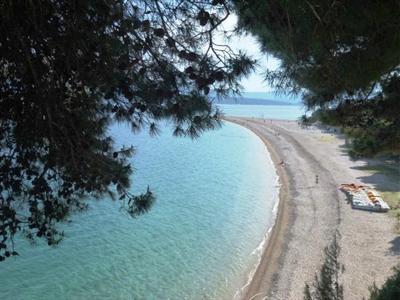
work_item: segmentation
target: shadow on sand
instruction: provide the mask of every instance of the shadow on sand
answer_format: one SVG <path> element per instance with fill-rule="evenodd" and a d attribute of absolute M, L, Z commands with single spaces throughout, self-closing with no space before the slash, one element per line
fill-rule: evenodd
<path fill-rule="evenodd" d="M 353 159 L 351 160 L 361 162 L 361 166 L 351 167 L 353 169 L 365 171 L 370 174 L 356 178 L 366 184 L 373 184 L 376 188 L 382 192 L 400 193 L 400 161 L 387 156 L 381 156 L 374 158 L 361 158 Z M 342 156 L 349 156 L 350 144 L 350 140 L 336 128 L 321 124 L 316 124 L 315 127 L 322 131 L 322 133 L 334 135 L 338 139 L 339 139 L 345 142 L 339 146 Z"/>
<path fill-rule="evenodd" d="M 398 236 L 389 243 L 392 245 L 389 249 L 390 254 L 393 255 L 400 256 L 400 236 Z"/>
<path fill-rule="evenodd" d="M 357 177 L 358 180 L 365 184 L 374 186 L 381 194 L 384 200 L 388 203 L 391 208 L 390 214 L 398 220 L 395 230 L 400 233 L 400 163 L 399 158 L 395 158 L 383 155 L 375 158 L 363 158 L 351 159 L 358 162 L 356 166 L 351 166 L 352 169 L 364 171 L 362 176 Z M 316 124 L 315 127 L 325 134 L 329 134 L 342 141 L 339 147 L 342 156 L 349 156 L 350 144 L 350 139 L 341 133 L 339 129 L 320 124 Z M 400 255 L 400 236 L 392 241 L 393 246 L 391 248 L 390 253 L 397 255 Z"/>
<path fill-rule="evenodd" d="M 400 167 L 398 162 L 382 157 L 383 158 L 369 159 L 362 159 L 364 165 L 351 168 L 355 169 L 365 171 L 370 174 L 365 176 L 361 176 L 357 179 L 367 184 L 374 184 L 379 191 L 386 192 L 393 192 L 400 193 Z"/>

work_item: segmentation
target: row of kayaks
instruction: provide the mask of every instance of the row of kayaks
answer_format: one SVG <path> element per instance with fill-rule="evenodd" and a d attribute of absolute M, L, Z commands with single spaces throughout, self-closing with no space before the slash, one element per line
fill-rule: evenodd
<path fill-rule="evenodd" d="M 376 190 L 369 186 L 365 185 L 359 185 L 352 183 L 348 184 L 341 184 L 339 189 L 347 193 L 350 197 L 353 208 L 358 209 L 381 212 L 386 212 L 390 209 L 389 205 L 385 202 Z"/>

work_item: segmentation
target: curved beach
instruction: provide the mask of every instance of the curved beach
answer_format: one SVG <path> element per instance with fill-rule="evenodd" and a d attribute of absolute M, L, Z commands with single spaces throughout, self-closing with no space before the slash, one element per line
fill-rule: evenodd
<path fill-rule="evenodd" d="M 400 261 L 400 250 L 397 242 L 398 238 L 394 231 L 395 220 L 385 214 L 373 213 L 351 209 L 344 194 L 337 190 L 341 183 L 351 182 L 375 185 L 386 178 L 372 175 L 359 168 L 366 162 L 360 161 L 351 161 L 343 149 L 345 141 L 337 135 L 314 127 L 310 129 L 301 128 L 295 121 L 265 120 L 251 118 L 225 117 L 225 120 L 239 124 L 249 129 L 259 136 L 267 146 L 280 178 L 281 189 L 279 206 L 276 221 L 258 267 L 250 284 L 243 295 L 242 299 L 302 299 L 305 282 L 312 282 L 324 259 L 324 249 L 332 240 L 337 231 L 340 235 L 339 244 L 341 248 L 340 261 L 345 268 L 340 280 L 344 286 L 344 299 L 361 299 L 369 295 L 368 288 L 375 282 L 380 286 L 392 272 L 392 268 Z"/>

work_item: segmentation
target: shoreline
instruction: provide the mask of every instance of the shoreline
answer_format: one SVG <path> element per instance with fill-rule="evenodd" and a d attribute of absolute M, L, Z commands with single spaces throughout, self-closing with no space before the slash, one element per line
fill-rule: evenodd
<path fill-rule="evenodd" d="M 276 148 L 268 140 L 253 129 L 249 127 L 242 121 L 225 117 L 224 120 L 241 126 L 249 130 L 257 136 L 265 145 L 273 163 L 276 172 L 278 177 L 279 188 L 278 193 L 278 205 L 274 222 L 268 230 L 267 235 L 266 244 L 262 250 L 261 257 L 249 282 L 244 286 L 242 291 L 239 295 L 240 299 L 250 300 L 254 300 L 255 297 L 266 297 L 267 293 L 260 292 L 261 288 L 268 292 L 271 289 L 273 281 L 273 275 L 278 271 L 279 267 L 278 262 L 280 254 L 283 250 L 284 244 L 284 238 L 288 231 L 289 225 L 289 207 L 286 203 L 289 201 L 288 197 L 289 183 L 287 171 L 279 165 L 280 159 Z"/>
<path fill-rule="evenodd" d="M 247 128 L 259 137 L 266 146 L 274 165 L 280 184 L 278 210 L 259 263 L 253 276 L 249 275 L 249 284 L 242 287 L 242 291 L 238 297 L 245 300 L 278 299 L 293 300 L 303 299 L 305 283 L 312 283 L 325 258 L 324 250 L 331 242 L 336 233 L 340 234 L 339 246 L 341 250 L 339 260 L 345 267 L 339 277 L 339 281 L 344 286 L 344 299 L 360 299 L 369 297 L 368 288 L 374 284 L 380 285 L 393 273 L 392 268 L 397 264 L 400 257 L 400 250 L 397 245 L 398 237 L 394 231 L 395 220 L 384 214 L 373 214 L 355 210 L 348 204 L 346 196 L 338 190 L 339 184 L 352 182 L 377 187 L 385 180 L 385 175 L 372 175 L 365 171 L 366 162 L 362 160 L 354 161 L 349 158 L 345 149 L 346 145 L 343 137 L 323 128 L 302 128 L 296 121 L 280 120 L 265 120 L 256 118 L 234 117 L 224 117 L 223 120 Z M 396 190 L 400 190 L 400 183 L 391 186 Z M 366 227 L 370 230 L 359 230 Z"/>

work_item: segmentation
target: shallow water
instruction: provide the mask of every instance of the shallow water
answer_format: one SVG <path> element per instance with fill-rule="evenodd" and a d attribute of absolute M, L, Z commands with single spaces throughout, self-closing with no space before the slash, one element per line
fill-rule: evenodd
<path fill-rule="evenodd" d="M 191 299 L 231 299 L 235 293 L 247 280 L 247 276 L 256 263 L 260 252 L 255 250 L 263 240 L 268 229 L 272 225 L 274 204 L 277 197 L 276 174 L 264 144 L 248 130 L 228 122 L 220 129 L 206 133 L 196 140 L 172 137 L 167 126 L 159 136 L 151 139 L 145 132 L 134 136 L 124 126 L 116 126 L 112 130 L 116 140 L 121 144 L 137 146 L 137 152 L 132 162 L 136 170 L 133 176 L 133 192 L 145 191 L 148 183 L 157 196 L 157 202 L 149 213 L 136 219 L 132 219 L 119 210 L 120 204 L 107 199 L 90 202 L 91 210 L 72 218 L 72 223 L 63 225 L 67 237 L 59 246 L 52 248 L 39 244 L 33 248 L 25 241 L 18 241 L 17 248 L 21 256 L 10 259 L 0 265 L 0 299 Z"/>

